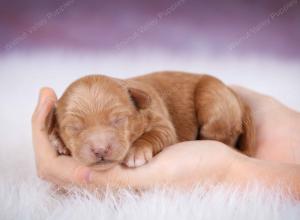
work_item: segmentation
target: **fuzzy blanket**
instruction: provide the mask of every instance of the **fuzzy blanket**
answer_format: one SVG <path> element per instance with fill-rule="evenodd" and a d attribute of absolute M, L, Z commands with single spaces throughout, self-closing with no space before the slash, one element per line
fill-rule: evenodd
<path fill-rule="evenodd" d="M 214 54 L 194 54 L 184 57 L 180 57 L 155 51 L 149 51 L 145 57 L 145 53 L 131 52 L 112 54 L 75 54 L 53 51 L 42 51 L 29 53 L 21 52 L 2 55 L 0 61 L 0 99 L 1 103 L 0 116 L 0 132 L 1 136 L 0 151 L 0 220 L 20 219 L 24 220 L 47 219 L 151 219 L 254 219 L 300 219 L 300 203 L 282 195 L 279 188 L 266 189 L 258 184 L 253 184 L 242 192 L 232 187 L 217 186 L 207 191 L 201 185 L 192 192 L 186 193 L 167 190 L 158 190 L 154 189 L 139 196 L 129 191 L 121 191 L 115 195 L 109 191 L 100 199 L 86 192 L 75 189 L 68 195 L 61 195 L 54 192 L 49 184 L 42 181 L 36 177 L 31 137 L 30 119 L 37 100 L 38 89 L 42 86 L 52 86 L 60 95 L 69 83 L 82 75 L 94 73 L 103 73 L 117 77 L 126 77 L 145 73 L 153 71 L 170 69 L 213 74 L 231 84 L 239 84 L 274 96 L 287 105 L 300 110 L 299 88 L 300 76 L 300 63 L 295 61 L 261 57 L 221 57 Z"/>

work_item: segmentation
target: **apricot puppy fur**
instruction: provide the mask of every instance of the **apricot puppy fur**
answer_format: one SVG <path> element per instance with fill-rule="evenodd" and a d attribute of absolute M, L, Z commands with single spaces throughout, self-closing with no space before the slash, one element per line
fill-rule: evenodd
<path fill-rule="evenodd" d="M 56 107 L 48 118 L 49 137 L 52 143 L 57 149 L 60 154 L 69 154 L 86 165 L 98 168 L 109 167 L 117 163 L 122 163 L 130 167 L 137 167 L 143 165 L 164 148 L 168 146 L 179 142 L 199 139 L 216 140 L 222 142 L 247 154 L 251 154 L 251 148 L 254 144 L 254 129 L 249 108 L 239 98 L 233 91 L 219 80 L 211 76 L 178 72 L 159 72 L 123 80 L 101 75 L 93 75 L 84 77 L 71 84 L 58 101 Z"/>

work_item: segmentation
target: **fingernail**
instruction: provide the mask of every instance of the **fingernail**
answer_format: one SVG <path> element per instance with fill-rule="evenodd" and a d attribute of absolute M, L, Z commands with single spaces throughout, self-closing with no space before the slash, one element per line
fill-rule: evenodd
<path fill-rule="evenodd" d="M 41 97 L 39 102 L 38 105 L 38 109 L 42 109 L 44 107 L 48 104 L 52 102 L 54 102 L 56 101 L 48 97 Z"/>
<path fill-rule="evenodd" d="M 85 173 L 84 178 L 86 182 L 86 183 L 90 183 L 91 181 L 91 171 L 89 168 Z"/>
<path fill-rule="evenodd" d="M 85 183 L 89 183 L 91 180 L 91 170 L 87 167 L 80 167 L 78 170 L 79 179 L 83 180 Z"/>
<path fill-rule="evenodd" d="M 87 184 L 91 182 L 91 172 L 90 168 L 83 166 L 79 166 L 81 167 L 77 167 L 74 173 L 74 176 L 75 180 L 79 182 L 79 184 Z"/>
<path fill-rule="evenodd" d="M 46 92 L 43 92 L 47 89 L 46 88 L 45 86 L 44 88 L 40 89 L 38 100 L 38 103 L 43 103 L 48 102 L 48 101 L 44 100 L 46 99 L 50 99 L 49 100 L 49 103 L 51 101 L 55 101 L 55 98 L 45 94 L 44 95 L 42 94 Z"/>
<path fill-rule="evenodd" d="M 39 93 L 38 102 L 39 103 L 43 102 L 46 97 L 42 95 L 44 94 L 43 93 L 44 89 L 42 89 L 44 88 L 40 89 Z"/>

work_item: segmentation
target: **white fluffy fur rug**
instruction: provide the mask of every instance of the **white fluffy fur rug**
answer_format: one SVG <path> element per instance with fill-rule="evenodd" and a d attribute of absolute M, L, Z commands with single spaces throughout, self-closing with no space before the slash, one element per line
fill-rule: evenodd
<path fill-rule="evenodd" d="M 1 135 L 0 152 L 0 220 L 21 219 L 27 220 L 44 219 L 104 219 L 207 219 L 300 219 L 300 203 L 281 195 L 280 189 L 264 189 L 261 185 L 256 184 L 241 192 L 234 188 L 216 187 L 207 192 L 200 186 L 191 193 L 184 193 L 158 190 L 154 190 L 138 196 L 128 191 L 121 191 L 117 197 L 108 192 L 104 198 L 99 199 L 85 192 L 74 191 L 72 195 L 66 196 L 58 195 L 51 190 L 49 184 L 41 181 L 35 175 L 33 153 L 31 141 L 30 117 L 36 103 L 38 89 L 45 85 L 53 87 L 59 95 L 70 82 L 83 75 L 91 73 L 103 73 L 119 77 L 125 77 L 158 70 L 172 69 L 196 72 L 206 72 L 217 76 L 229 83 L 240 84 L 274 96 L 289 106 L 300 110 L 299 88 L 300 76 L 300 62 L 258 57 L 222 57 L 215 55 L 192 54 L 188 57 L 174 56 L 157 52 L 140 53 L 108 54 L 76 54 L 57 52 L 14 53 L 1 56 L 0 61 L 0 131 Z"/>

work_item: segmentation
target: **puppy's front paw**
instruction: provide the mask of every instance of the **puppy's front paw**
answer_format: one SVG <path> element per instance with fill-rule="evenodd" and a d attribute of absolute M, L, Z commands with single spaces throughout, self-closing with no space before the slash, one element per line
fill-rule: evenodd
<path fill-rule="evenodd" d="M 70 155 L 70 153 L 69 149 L 64 146 L 65 145 L 60 144 L 57 146 L 57 150 L 60 155 Z"/>
<path fill-rule="evenodd" d="M 65 146 L 62 142 L 56 135 L 52 134 L 49 137 L 50 142 L 52 146 L 56 149 L 59 155 L 70 155 L 70 153 L 69 149 L 65 147 Z"/>
<path fill-rule="evenodd" d="M 135 146 L 131 147 L 124 161 L 124 164 L 128 167 L 138 167 L 143 165 L 147 163 L 153 156 L 153 152 L 152 147 L 148 146 Z"/>

